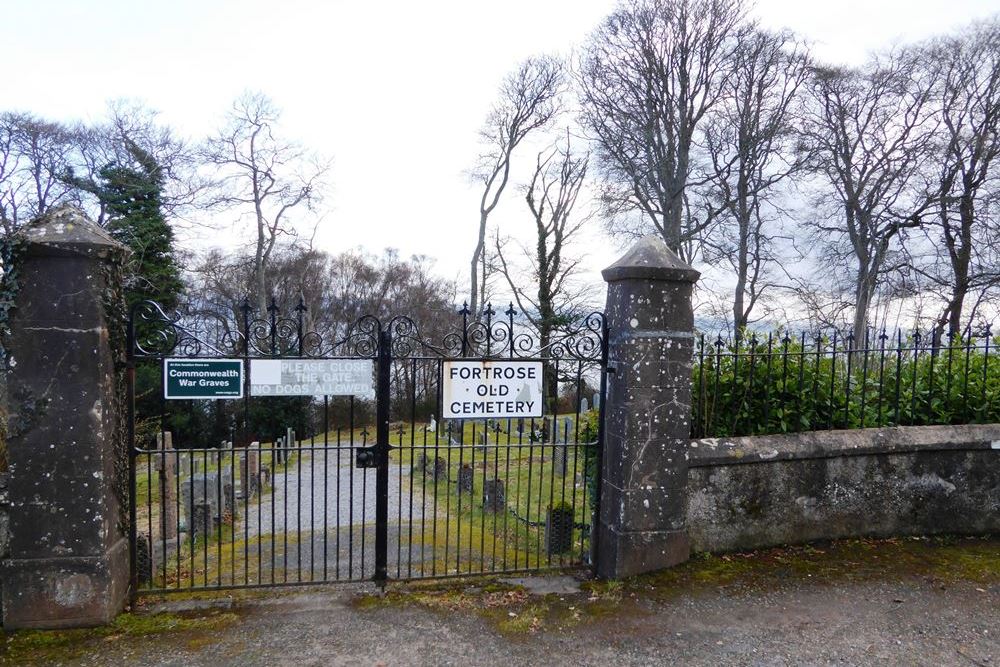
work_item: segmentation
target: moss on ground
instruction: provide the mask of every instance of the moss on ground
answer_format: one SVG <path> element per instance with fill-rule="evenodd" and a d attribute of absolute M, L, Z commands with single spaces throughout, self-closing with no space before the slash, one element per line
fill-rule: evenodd
<path fill-rule="evenodd" d="M 750 588 L 771 587 L 784 581 L 806 580 L 819 583 L 860 582 L 877 578 L 883 580 L 927 579 L 943 583 L 960 581 L 983 582 L 1000 581 L 1000 538 L 909 537 L 878 539 L 851 539 L 819 544 L 774 548 L 750 552 L 717 555 L 699 554 L 681 566 L 626 581 L 629 588 L 659 598 L 694 592 L 701 588 L 727 586 Z"/>
<path fill-rule="evenodd" d="M 405 585 L 389 589 L 384 595 L 361 595 L 354 598 L 354 606 L 362 611 L 391 606 L 415 606 L 434 611 L 469 610 L 487 620 L 502 635 L 511 637 L 549 630 L 561 630 L 590 622 L 645 615 L 649 604 L 720 587 L 748 589 L 772 589 L 783 584 L 808 582 L 819 584 L 850 583 L 876 579 L 891 580 L 923 579 L 943 585 L 960 582 L 988 585 L 1000 582 L 1000 537 L 974 538 L 933 537 L 929 538 L 856 539 L 820 544 L 768 549 L 744 553 L 716 555 L 697 555 L 685 564 L 667 570 L 620 581 L 583 581 L 580 594 L 533 596 L 522 588 L 509 586 L 497 580 L 469 580 Z"/>
<path fill-rule="evenodd" d="M 111 625 L 94 628 L 54 631 L 50 630 L 28 630 L 4 633 L 0 653 L 0 665 L 44 665 L 58 663 L 82 657 L 99 644 L 170 633 L 177 634 L 183 633 L 185 643 L 190 648 L 196 648 L 213 642 L 213 632 L 228 626 L 237 620 L 238 616 L 234 612 L 210 611 L 197 614 L 176 614 L 162 613 L 152 614 L 128 613 L 120 615 Z"/>

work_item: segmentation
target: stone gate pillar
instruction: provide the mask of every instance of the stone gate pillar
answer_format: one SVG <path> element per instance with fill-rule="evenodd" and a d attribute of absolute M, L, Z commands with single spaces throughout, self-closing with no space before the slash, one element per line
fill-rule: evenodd
<path fill-rule="evenodd" d="M 7 455 L 9 463 L 10 523 L 10 554 L 2 568 L 2 608 L 4 629 L 88 626 L 109 622 L 122 607 L 128 591 L 129 573 L 128 543 L 120 513 L 127 483 L 124 444 L 120 437 L 122 399 L 117 381 L 110 337 L 125 334 L 111 327 L 104 303 L 121 292 L 107 287 L 109 265 L 123 257 L 126 249 L 75 208 L 59 208 L 32 222 L 22 234 L 26 242 L 18 269 L 18 291 L 5 346 L 10 357 L 5 398 L 8 423 Z"/>
<path fill-rule="evenodd" d="M 647 236 L 602 273 L 608 287 L 606 309 L 609 343 L 609 373 L 606 403 L 600 514 L 597 539 L 597 574 L 606 578 L 618 578 L 675 565 L 689 558 L 689 544 L 686 528 L 687 449 L 690 433 L 691 376 L 694 336 L 693 332 L 692 289 L 700 274 L 677 257 L 658 236 Z"/>

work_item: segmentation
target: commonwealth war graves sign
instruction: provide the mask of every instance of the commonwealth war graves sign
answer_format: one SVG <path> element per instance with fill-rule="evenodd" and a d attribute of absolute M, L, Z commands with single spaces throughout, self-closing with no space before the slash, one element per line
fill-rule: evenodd
<path fill-rule="evenodd" d="M 444 418 L 460 419 L 540 417 L 543 413 L 542 402 L 542 361 L 466 361 L 444 361 L 442 384 Z"/>
<path fill-rule="evenodd" d="M 253 359 L 250 363 L 250 396 L 354 396 L 362 398 L 374 398 L 374 362 L 369 359 Z"/>
<path fill-rule="evenodd" d="M 236 399 L 243 397 L 243 362 L 239 359 L 176 359 L 166 358 L 163 363 L 164 398 L 171 400 L 208 399 Z"/>

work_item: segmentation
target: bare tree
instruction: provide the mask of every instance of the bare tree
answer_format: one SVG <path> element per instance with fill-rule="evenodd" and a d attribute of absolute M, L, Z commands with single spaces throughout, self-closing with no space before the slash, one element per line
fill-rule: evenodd
<path fill-rule="evenodd" d="M 730 73 L 732 51 L 746 27 L 744 0 L 626 0 L 593 34 L 584 49 L 578 70 L 583 122 L 595 138 L 597 165 L 603 180 L 602 197 L 609 226 L 615 232 L 641 234 L 651 225 L 675 252 L 685 255 L 684 242 L 698 233 L 707 222 L 685 216 L 685 192 L 691 171 L 691 152 L 697 126 L 717 102 Z M 636 224 L 634 213 L 642 218 Z"/>
<path fill-rule="evenodd" d="M 54 206 L 69 201 L 74 201 L 77 194 L 64 178 L 72 159 L 74 144 L 72 133 L 64 125 L 46 121 L 30 114 L 16 113 L 2 113 L 0 117 L 0 160 L 3 164 L 3 172 L 0 176 L 0 217 L 5 233 L 9 234 L 34 217 Z"/>
<path fill-rule="evenodd" d="M 552 57 L 535 57 L 527 60 L 505 78 L 501 85 L 498 98 L 481 132 L 481 141 L 485 148 L 474 171 L 474 176 L 483 186 L 480 202 L 478 235 L 470 266 L 470 302 L 472 312 L 478 316 L 479 308 L 485 299 L 487 277 L 485 249 L 488 219 L 497 206 L 509 181 L 512 155 L 520 143 L 531 133 L 546 126 L 559 111 L 559 96 L 563 87 L 564 71 L 562 62 Z"/>
<path fill-rule="evenodd" d="M 205 159 L 218 170 L 220 182 L 216 204 L 248 214 L 254 225 L 254 287 L 258 309 L 263 313 L 268 302 L 266 272 L 277 243 L 282 237 L 293 238 L 298 234 L 292 217 L 303 208 L 311 210 L 322 200 L 322 184 L 329 165 L 297 143 L 281 139 L 276 134 L 280 114 L 270 99 L 259 93 L 246 92 L 235 101 L 223 129 L 208 141 Z"/>
<path fill-rule="evenodd" d="M 157 112 L 136 101 L 115 100 L 108 103 L 107 119 L 95 124 L 77 124 L 72 127 L 75 149 L 70 181 L 92 192 L 100 178 L 101 171 L 112 164 L 127 168 L 143 168 L 136 161 L 136 155 L 147 155 L 156 162 L 162 183 L 161 206 L 165 215 L 175 225 L 206 202 L 202 200 L 208 187 L 208 179 L 199 173 L 199 157 L 195 149 L 177 136 L 172 128 L 160 122 Z M 95 220 L 103 225 L 105 214 L 100 201 L 95 201 Z"/>
<path fill-rule="evenodd" d="M 816 199 L 818 218 L 813 221 L 816 245 L 820 248 L 823 266 L 836 272 L 846 269 L 851 277 L 854 311 L 852 330 L 855 341 L 864 341 L 872 301 L 884 275 L 897 268 L 895 261 L 906 262 L 897 254 L 901 232 L 920 226 L 932 200 L 916 192 L 914 175 L 925 155 L 931 133 L 930 86 L 917 58 L 909 51 L 897 51 L 873 60 L 860 70 L 824 67 L 814 68 L 809 88 L 812 97 L 803 123 L 801 148 L 809 154 L 813 171 L 820 177 L 822 192 Z"/>
<path fill-rule="evenodd" d="M 526 189 L 525 200 L 534 220 L 536 232 L 533 248 L 521 247 L 530 269 L 531 281 L 520 279 L 526 273 L 518 270 L 504 254 L 504 242 L 497 236 L 496 249 L 500 267 L 521 312 L 537 332 L 543 356 L 547 356 L 549 346 L 559 328 L 575 320 L 580 314 L 582 295 L 572 278 L 577 274 L 581 257 L 570 254 L 570 245 L 588 219 L 573 214 L 587 173 L 589 154 L 578 155 L 573 152 L 568 133 L 565 143 L 538 154 L 534 174 Z M 549 400 L 555 401 L 557 380 L 551 371 L 544 379 L 543 395 Z"/>
<path fill-rule="evenodd" d="M 704 127 L 703 140 L 708 163 L 703 206 L 705 220 L 717 219 L 704 242 L 705 261 L 711 265 L 729 264 L 735 276 L 731 319 L 737 332 L 746 327 L 755 308 L 770 284 L 772 270 L 778 259 L 775 254 L 775 220 L 782 211 L 775 201 L 777 187 L 800 170 L 803 164 L 794 152 L 798 94 L 808 75 L 808 58 L 805 50 L 790 33 L 773 33 L 756 30 L 743 36 L 731 57 L 731 74 L 720 89 L 721 98 Z"/>
<path fill-rule="evenodd" d="M 936 172 L 931 184 L 936 210 L 928 230 L 935 260 L 931 266 L 917 269 L 944 298 L 945 304 L 936 326 L 939 335 L 946 329 L 951 337 L 960 333 L 969 295 L 980 292 L 1000 280 L 1000 268 L 997 264 L 1000 222 L 986 204 L 997 178 L 995 167 L 1000 150 L 1000 19 L 993 20 L 972 26 L 962 34 L 933 41 L 924 48 L 928 66 L 941 68 L 941 75 L 934 90 L 934 104 L 942 116 L 934 150 Z"/>

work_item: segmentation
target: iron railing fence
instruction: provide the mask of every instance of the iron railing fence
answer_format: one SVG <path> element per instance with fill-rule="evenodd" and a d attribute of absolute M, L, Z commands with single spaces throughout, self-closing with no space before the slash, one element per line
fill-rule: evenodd
<path fill-rule="evenodd" d="M 764 333 L 747 332 L 731 337 L 700 335 L 696 340 L 692 388 L 692 438 L 722 437 L 904 425 L 932 425 L 994 422 L 1000 420 L 1000 360 L 996 352 L 998 342 L 987 325 L 953 337 L 904 330 L 868 332 L 862 341 L 836 331 L 819 333 L 780 331 Z"/>
<path fill-rule="evenodd" d="M 513 306 L 499 317 L 489 304 L 478 321 L 465 307 L 457 313 L 461 328 L 438 339 L 423 335 L 416 323 L 404 315 L 385 320 L 364 316 L 341 337 L 307 331 L 303 303 L 284 313 L 274 302 L 263 318 L 244 305 L 241 322 L 174 321 L 154 302 L 141 302 L 130 313 L 128 359 L 132 567 L 133 591 L 145 593 L 317 584 L 340 581 L 397 580 L 508 573 L 581 566 L 589 561 L 600 486 L 599 467 L 607 362 L 606 326 L 603 314 L 593 313 L 544 341 L 515 319 Z M 492 364 L 515 362 L 537 368 L 541 389 L 536 416 L 445 418 L 445 368 L 453 362 Z M 318 420 L 301 434 L 275 397 L 253 393 L 254 362 L 277 359 L 295 363 L 371 361 L 372 393 L 289 396 L 282 399 L 303 400 Z M 231 418 L 229 440 L 211 443 L 208 425 L 192 417 L 195 399 L 167 400 L 167 363 L 186 359 L 236 361 L 243 367 L 242 391 L 224 409 L 214 404 L 213 415 Z"/>

